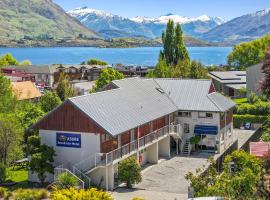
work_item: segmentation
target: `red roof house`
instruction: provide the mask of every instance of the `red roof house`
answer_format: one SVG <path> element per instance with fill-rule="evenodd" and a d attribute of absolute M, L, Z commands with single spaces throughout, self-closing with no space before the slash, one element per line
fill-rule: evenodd
<path fill-rule="evenodd" d="M 270 146 L 268 142 L 250 142 L 250 153 L 251 155 L 255 155 L 257 157 L 262 157 L 268 153 L 270 149 Z"/>

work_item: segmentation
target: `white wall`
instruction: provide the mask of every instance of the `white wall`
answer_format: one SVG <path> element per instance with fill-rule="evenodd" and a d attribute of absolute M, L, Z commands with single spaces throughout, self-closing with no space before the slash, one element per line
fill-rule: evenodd
<path fill-rule="evenodd" d="M 168 136 L 163 139 L 159 141 L 158 142 L 158 151 L 159 157 L 163 157 L 170 158 L 170 136 Z"/>
<path fill-rule="evenodd" d="M 74 165 L 75 164 L 95 154 L 100 152 L 100 137 L 98 134 L 90 133 L 82 133 L 66 131 L 56 131 L 44 130 L 40 130 L 41 143 L 53 147 L 56 153 L 56 157 L 54 159 L 54 166 L 58 166 L 62 164 Z M 64 147 L 56 146 L 56 132 L 65 133 L 80 134 L 81 136 L 81 148 Z"/>
<path fill-rule="evenodd" d="M 220 124 L 220 116 L 218 112 L 210 112 L 213 114 L 213 118 L 199 118 L 198 116 L 198 112 L 191 112 L 191 117 L 178 117 L 177 114 L 178 114 L 176 111 L 175 116 L 175 118 L 176 122 L 182 124 L 183 129 L 184 127 L 184 123 L 185 123 L 189 124 L 190 132 L 191 133 L 185 134 L 184 132 L 184 135 L 188 138 L 192 137 L 194 135 L 194 131 L 195 125 L 210 125 L 217 126 L 219 130 Z"/>

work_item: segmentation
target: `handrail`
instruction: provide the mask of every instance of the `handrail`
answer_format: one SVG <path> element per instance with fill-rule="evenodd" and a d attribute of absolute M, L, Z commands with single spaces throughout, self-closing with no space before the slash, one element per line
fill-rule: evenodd
<path fill-rule="evenodd" d="M 73 166 L 75 167 L 79 170 L 83 172 L 85 172 L 90 169 L 94 168 L 101 165 L 105 165 L 104 154 L 100 153 L 94 153 L 96 154 L 92 155 L 84 160 L 83 160 L 75 165 Z"/>
<path fill-rule="evenodd" d="M 58 180 L 58 176 L 63 173 L 67 173 L 76 178 L 78 182 L 78 184 L 82 187 L 80 188 L 84 189 L 85 185 L 84 181 L 82 180 L 77 176 L 69 170 L 65 168 L 63 168 L 60 166 L 61 168 L 56 167 L 55 169 L 54 167 L 54 177 L 55 179 L 53 180 L 57 182 Z"/>
<path fill-rule="evenodd" d="M 82 180 L 83 180 L 85 185 L 83 186 L 89 188 L 91 185 L 91 179 L 81 171 L 74 166 L 73 167 L 73 173 L 77 176 Z"/>

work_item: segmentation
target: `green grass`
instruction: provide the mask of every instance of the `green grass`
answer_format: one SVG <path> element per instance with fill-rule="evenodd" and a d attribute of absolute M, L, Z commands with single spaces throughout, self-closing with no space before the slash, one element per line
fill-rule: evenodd
<path fill-rule="evenodd" d="M 33 188 L 34 186 L 34 185 L 28 182 L 28 172 L 27 168 L 21 168 L 15 167 L 13 170 L 13 167 L 9 167 L 8 169 L 7 167 L 7 180 L 9 181 L 16 182 L 17 184 L 13 186 L 7 188 L 8 191 L 13 191 L 20 188 L 26 189 L 29 188 Z"/>
<path fill-rule="evenodd" d="M 247 98 L 242 98 L 238 99 L 233 99 L 234 102 L 238 105 L 245 103 L 249 103 L 248 102 Z"/>

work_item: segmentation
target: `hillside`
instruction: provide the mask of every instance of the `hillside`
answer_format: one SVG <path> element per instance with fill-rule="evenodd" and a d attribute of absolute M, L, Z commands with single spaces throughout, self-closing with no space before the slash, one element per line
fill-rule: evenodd
<path fill-rule="evenodd" d="M 236 44 L 240 42 L 243 42 L 252 40 L 261 37 L 266 34 L 270 34 L 270 9 L 266 9 L 254 13 L 245 15 L 234 19 L 215 28 L 208 32 L 203 35 L 202 39 L 207 40 L 213 42 L 224 42 L 230 44 Z"/>
<path fill-rule="evenodd" d="M 60 7 L 52 2 L 52 0 L 0 0 L 0 37 L 4 40 L 12 40 L 17 41 L 22 39 L 31 40 L 39 40 L 54 39 L 70 37 L 76 38 L 77 37 L 98 38 L 99 36 L 94 32 L 90 30 L 85 27 L 78 21 L 66 14 L 64 10 Z"/>

